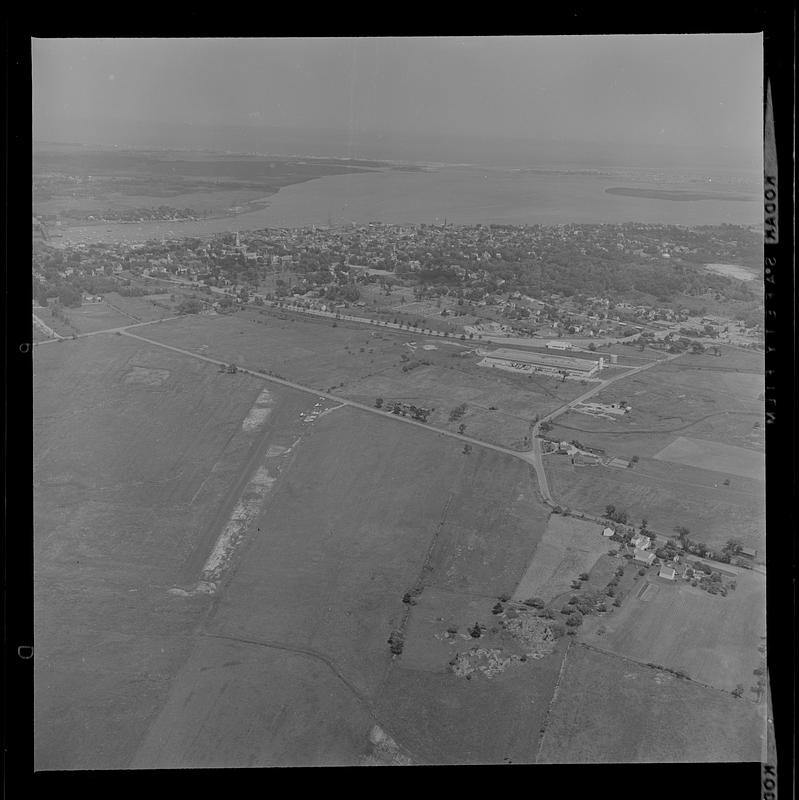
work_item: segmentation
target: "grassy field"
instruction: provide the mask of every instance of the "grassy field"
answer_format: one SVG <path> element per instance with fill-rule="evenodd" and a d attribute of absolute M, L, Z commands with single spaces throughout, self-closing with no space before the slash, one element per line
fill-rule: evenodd
<path fill-rule="evenodd" d="M 539 597 L 547 602 L 567 591 L 575 578 L 582 573 L 589 573 L 599 558 L 608 552 L 609 542 L 601 535 L 602 527 L 595 523 L 553 514 L 548 521 L 546 529 L 521 580 L 514 591 L 513 600 L 521 602 L 532 597 Z"/>
<path fill-rule="evenodd" d="M 301 434 L 303 424 L 297 410 L 312 404 L 314 398 L 286 391 L 276 394 L 271 426 L 257 435 L 241 428 L 263 384 L 245 375 L 219 375 L 214 367 L 113 335 L 40 346 L 34 353 L 34 625 L 36 649 L 35 762 L 37 769 L 128 767 L 139 742 L 164 702 L 171 681 L 193 648 L 192 634 L 208 609 L 208 596 L 173 596 L 169 589 L 183 579 L 186 565 L 206 556 L 219 533 L 210 524 L 227 507 L 227 495 L 254 451 L 272 436 Z"/>
<path fill-rule="evenodd" d="M 454 431 L 465 423 L 469 436 L 521 449 L 535 417 L 556 408 L 585 390 L 578 382 L 495 373 L 476 366 L 476 356 L 456 357 L 471 347 L 437 338 L 431 342 L 425 336 L 377 329 L 358 324 L 334 321 L 293 314 L 243 312 L 230 316 L 206 317 L 194 316 L 148 327 L 146 337 L 216 357 L 273 373 L 318 390 L 332 390 L 344 397 L 372 405 L 377 397 L 414 403 L 436 409 L 428 424 Z M 450 423 L 450 411 L 464 403 L 468 406 L 463 417 Z M 436 349 L 423 350 L 426 344 Z"/>
<path fill-rule="evenodd" d="M 176 304 L 172 302 L 170 294 L 159 294 L 154 288 L 154 294 L 140 297 L 124 297 L 115 293 L 110 293 L 104 296 L 105 302 L 127 318 L 130 324 L 139 321 L 151 321 L 174 315 L 174 308 Z"/>
<path fill-rule="evenodd" d="M 749 689 L 757 680 L 753 675 L 762 657 L 758 651 L 765 637 L 765 577 L 756 572 L 742 572 L 737 581 L 737 588 L 726 596 L 712 595 L 683 581 L 672 582 L 654 577 L 649 578 L 659 589 L 644 601 L 635 594 L 613 615 L 601 621 L 606 633 L 598 635 L 596 626 L 586 630 L 582 640 L 598 648 L 644 662 L 658 664 L 684 673 L 698 682 L 731 692 L 739 683 L 745 687 L 744 697 L 753 697 Z"/>
<path fill-rule="evenodd" d="M 464 456 L 458 443 L 363 412 L 343 408 L 318 419 L 293 454 L 258 521 L 258 534 L 249 541 L 223 586 L 214 610 L 204 628 L 204 638 L 223 640 L 225 645 L 200 643 L 173 684 L 171 693 L 134 762 L 138 766 L 183 766 L 210 764 L 358 763 L 368 748 L 369 726 L 376 722 L 418 761 L 435 761 L 437 752 L 399 723 L 389 689 L 405 670 L 404 655 L 392 657 L 387 641 L 392 631 L 402 626 L 407 609 L 402 596 L 414 586 L 422 587 L 421 601 L 444 594 L 455 598 L 454 607 L 464 620 L 472 616 L 471 600 L 514 583 L 539 538 L 546 512 L 536 508 L 526 465 L 487 450 Z M 408 631 L 409 653 L 429 638 L 430 631 L 418 626 Z M 243 710 L 240 725 L 225 711 L 221 725 L 216 717 L 225 705 Z M 423 717 L 427 700 L 423 686 L 417 698 L 406 697 Z M 322 673 L 327 676 L 323 689 L 306 688 Z M 446 674 L 454 692 L 463 680 Z M 510 703 L 520 684 L 501 695 Z M 481 600 L 482 613 L 491 618 L 487 599 Z M 453 759 L 464 754 L 453 740 Z M 490 691 L 486 702 L 500 702 Z M 291 741 L 300 734 L 303 748 Z"/>
<path fill-rule="evenodd" d="M 568 412 L 557 419 L 547 437 L 569 441 L 575 439 L 587 445 L 603 449 L 609 454 L 630 457 L 636 455 L 640 457 L 653 456 L 680 436 L 689 436 L 739 447 L 762 453 L 765 445 L 765 433 L 764 414 L 746 412 L 734 413 L 716 412 L 692 422 L 674 422 L 673 427 L 649 433 L 636 429 L 625 429 L 619 424 L 587 415 Z"/>
<path fill-rule="evenodd" d="M 544 461 L 553 497 L 562 505 L 601 515 L 609 503 L 627 511 L 630 519 L 636 523 L 646 517 L 652 529 L 670 535 L 676 524 L 690 528 L 691 538 L 712 547 L 721 547 L 731 538 L 740 538 L 745 544 L 762 551 L 765 532 L 765 497 L 762 483 L 733 476 L 728 487 L 722 483 L 729 476 L 691 467 L 650 460 L 642 461 L 633 469 L 616 469 L 602 466 L 574 467 L 566 457 L 546 456 Z"/>
<path fill-rule="evenodd" d="M 368 733 L 374 721 L 369 704 L 361 701 L 324 661 L 311 655 L 210 636 L 201 636 L 181 672 L 173 683 L 169 697 L 132 762 L 132 768 L 217 768 L 273 766 L 333 766 L 358 764 L 368 753 Z"/>
<path fill-rule="evenodd" d="M 564 669 L 547 723 L 538 758 L 538 763 L 561 763 L 714 762 L 761 761 L 765 722 L 762 708 L 744 699 L 737 699 L 728 694 L 622 658 L 575 644 L 569 649 Z"/>
<path fill-rule="evenodd" d="M 575 438 L 584 443 L 605 449 L 610 453 L 646 456 L 653 455 L 679 436 L 694 436 L 714 442 L 762 451 L 764 444 L 764 406 L 759 397 L 764 389 L 763 373 L 733 371 L 720 368 L 721 359 L 715 358 L 715 368 L 693 366 L 682 358 L 714 358 L 684 356 L 679 359 L 619 381 L 593 397 L 591 401 L 609 403 L 625 400 L 633 407 L 631 413 L 609 420 L 571 411 L 559 417 L 549 436 L 571 440 Z"/>
<path fill-rule="evenodd" d="M 663 461 L 690 466 L 761 481 L 765 478 L 765 458 L 763 453 L 743 448 L 700 439 L 680 437 L 656 454 L 653 458 Z"/>

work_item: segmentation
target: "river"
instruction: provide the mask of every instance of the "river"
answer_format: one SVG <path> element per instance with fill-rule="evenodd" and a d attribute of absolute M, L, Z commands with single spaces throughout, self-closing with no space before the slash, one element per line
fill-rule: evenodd
<path fill-rule="evenodd" d="M 631 184 L 622 177 L 603 175 L 539 172 L 535 173 L 471 167 L 445 167 L 425 172 L 387 171 L 327 176 L 282 188 L 255 210 L 224 218 L 181 222 L 155 222 L 82 226 L 63 229 L 62 243 L 132 241 L 192 236 L 202 237 L 233 230 L 244 231 L 275 227 L 297 227 L 377 221 L 400 224 L 449 222 L 455 224 L 585 224 L 637 222 L 655 224 L 702 225 L 723 224 L 758 225 L 762 220 L 762 206 L 756 191 L 746 200 L 667 200 L 606 194 L 606 189 Z M 706 185 L 669 183 L 668 188 L 702 190 Z M 663 184 L 638 181 L 631 185 L 641 188 L 663 188 Z M 730 193 L 741 194 L 740 186 L 729 186 Z"/>

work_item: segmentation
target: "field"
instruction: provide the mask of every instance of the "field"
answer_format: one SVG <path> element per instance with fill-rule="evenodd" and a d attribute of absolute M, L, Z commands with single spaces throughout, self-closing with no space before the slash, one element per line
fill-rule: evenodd
<path fill-rule="evenodd" d="M 275 487 L 257 525 L 260 535 L 252 538 L 224 586 L 197 649 L 178 676 L 163 709 L 134 762 L 136 766 L 230 765 L 316 763 L 357 763 L 368 754 L 368 725 L 375 722 L 423 764 L 436 756 L 393 717 L 394 702 L 385 703 L 397 674 L 405 674 L 404 655 L 393 659 L 386 640 L 405 617 L 404 592 L 421 584 L 423 599 L 442 586 L 463 597 L 456 605 L 467 605 L 470 594 L 495 592 L 518 580 L 518 571 L 535 546 L 545 514 L 533 499 L 527 468 L 518 461 L 486 451 L 464 457 L 457 443 L 363 412 L 343 408 L 319 419 L 313 426 Z M 324 690 L 312 690 L 313 702 L 306 697 L 308 685 L 324 672 L 328 677 Z M 235 723 L 232 711 L 217 724 L 221 707 L 243 708 L 243 720 Z M 423 716 L 427 698 L 405 696 Z M 449 745 L 454 760 L 467 757 L 454 739 Z M 456 676 L 436 674 L 436 679 L 458 683 Z M 497 504 L 486 502 L 491 492 L 501 493 Z M 409 647 L 412 639 L 429 633 L 408 631 Z M 467 705 L 460 713 L 477 714 L 479 710 Z M 302 747 L 291 744 L 294 735 L 302 736 Z M 485 702 L 498 702 L 490 691 Z M 404 726 L 422 723 L 405 719 Z M 218 669 L 227 662 L 234 670 Z M 243 735 L 254 728 L 258 736 Z"/>
<path fill-rule="evenodd" d="M 551 515 L 544 534 L 524 575 L 515 590 L 512 600 L 520 602 L 538 596 L 547 603 L 568 590 L 573 580 L 582 573 L 589 573 L 599 558 L 608 552 L 610 542 L 601 535 L 602 527 L 595 523 L 558 515 Z"/>
<path fill-rule="evenodd" d="M 476 365 L 476 356 L 456 357 L 470 348 L 459 342 L 372 328 L 364 325 L 291 314 L 242 312 L 230 316 L 208 317 L 193 316 L 147 327 L 146 336 L 158 341 L 272 373 L 321 391 L 334 391 L 344 397 L 371 405 L 380 397 L 387 401 L 398 400 L 436 409 L 429 419 L 429 425 L 455 431 L 464 423 L 469 436 L 522 450 L 535 415 L 543 415 L 584 391 L 579 382 L 536 376 L 532 378 L 505 373 L 500 377 Z M 450 411 L 464 403 L 467 407 L 463 416 L 450 422 Z"/>
<path fill-rule="evenodd" d="M 643 599 L 632 595 L 617 612 L 602 622 L 606 632 L 601 635 L 587 630 L 582 639 L 594 647 L 643 662 L 657 664 L 680 671 L 696 681 L 731 692 L 739 683 L 745 687 L 744 697 L 752 697 L 749 687 L 758 680 L 751 675 L 759 665 L 761 656 L 757 649 L 765 639 L 765 580 L 763 574 L 742 571 L 737 581 L 737 588 L 726 596 L 712 595 L 683 581 L 671 582 L 656 577 L 650 578 L 658 591 Z"/>
<path fill-rule="evenodd" d="M 655 455 L 655 459 L 739 476 L 756 480 L 763 480 L 765 473 L 765 458 L 763 453 L 738 447 L 697 439 L 678 437 L 677 439 Z"/>
<path fill-rule="evenodd" d="M 690 528 L 693 538 L 710 546 L 722 546 L 729 538 L 738 537 L 754 548 L 763 550 L 765 516 L 764 425 L 762 354 L 724 349 L 724 356 L 687 355 L 617 382 L 591 398 L 595 402 L 611 403 L 626 400 L 632 407 L 632 412 L 610 420 L 570 411 L 559 417 L 546 436 L 602 449 L 608 457 L 637 458 L 638 462 L 629 470 L 601 467 L 574 467 L 564 458 L 548 455 L 545 461 L 553 495 L 562 505 L 602 514 L 607 503 L 628 511 L 632 520 L 648 519 L 653 529 L 670 535 L 676 524 Z M 751 371 L 760 363 L 761 372 Z"/>
<path fill-rule="evenodd" d="M 192 634 L 209 608 L 207 595 L 175 596 L 169 590 L 183 579 L 186 564 L 198 559 L 201 565 L 220 531 L 212 523 L 230 511 L 229 493 L 252 459 L 271 438 L 303 433 L 298 410 L 313 404 L 314 397 L 284 391 L 275 395 L 271 424 L 259 432 L 242 431 L 242 424 L 263 386 L 245 375 L 219 375 L 214 367 L 121 337 L 103 335 L 36 348 L 34 364 L 34 625 L 36 649 L 35 760 L 37 769 L 125 767 L 166 696 L 171 680 L 193 648 Z"/>
<path fill-rule="evenodd" d="M 653 460 L 643 460 L 632 469 L 618 469 L 600 466 L 582 467 L 572 466 L 566 457 L 546 456 L 544 460 L 553 497 L 562 505 L 601 515 L 609 503 L 627 511 L 633 523 L 647 517 L 651 529 L 670 536 L 676 524 L 686 526 L 691 532 L 691 538 L 712 547 L 721 547 L 731 538 L 738 538 L 746 545 L 763 551 L 765 528 L 765 499 L 763 483 L 732 476 L 729 487 L 722 483 L 729 475 Z"/>
<path fill-rule="evenodd" d="M 747 700 L 679 678 L 671 674 L 575 644 L 568 651 L 565 666 L 547 724 L 538 758 L 539 763 L 711 762 L 760 761 L 765 743 L 765 722 L 763 709 Z"/>
<path fill-rule="evenodd" d="M 112 292 L 104 296 L 104 302 L 128 318 L 128 323 L 134 323 L 138 321 L 152 321 L 171 316 L 175 313 L 174 308 L 176 304 L 172 301 L 170 293 L 160 294 L 153 288 L 153 294 L 139 297 L 125 297 Z"/>
<path fill-rule="evenodd" d="M 593 707 L 609 727 L 601 760 L 691 759 L 694 752 L 724 759 L 701 737 L 725 715 L 725 742 L 734 754 L 745 752 L 734 726 L 753 726 L 754 704 L 684 681 L 635 665 L 636 682 L 618 675 L 620 656 L 597 654 L 554 634 L 547 621 L 507 598 L 515 593 L 559 594 L 579 572 L 590 572 L 589 588 L 602 588 L 618 564 L 595 523 L 552 515 L 537 499 L 536 479 L 524 461 L 476 445 L 466 454 L 461 442 L 401 421 L 235 373 L 130 337 L 103 334 L 35 348 L 34 517 L 37 769 L 349 765 L 371 763 L 533 763 L 546 730 L 539 760 L 554 761 L 574 749 L 576 761 L 590 760 L 598 743 L 573 732 L 574 719 Z M 528 427 L 533 415 L 564 402 L 559 392 L 583 391 L 576 382 L 485 377 L 453 343 L 435 341 L 436 350 L 421 350 L 425 337 L 242 311 L 232 316 L 187 317 L 142 328 L 146 336 L 179 347 L 364 400 L 433 398 L 438 425 L 486 434 L 489 420 L 516 416 Z M 759 575 L 745 575 L 727 598 L 671 599 L 665 588 L 646 603 L 631 595 L 637 572 L 627 569 L 618 590 L 625 598 L 597 646 L 674 661 L 724 687 L 752 666 Z M 574 493 L 573 508 L 601 511 L 626 491 L 672 491 L 643 515 L 649 496 L 629 504 L 630 514 L 677 524 L 688 484 L 695 486 L 690 514 L 705 514 L 727 540 L 747 518 L 746 480 L 737 476 L 716 508 L 707 500 L 723 490 L 710 483 L 718 473 L 646 458 L 632 470 L 572 467 L 565 458 L 546 456 L 555 495 Z M 677 708 L 700 729 L 698 740 L 684 728 L 659 744 L 659 722 L 676 731 Z M 635 741 L 612 739 L 623 728 L 614 697 L 629 705 Z M 580 671 L 580 653 L 610 660 L 587 679 Z M 461 402 L 468 406 L 462 419 L 449 422 L 449 410 Z M 579 686 L 577 710 L 569 686 Z"/>

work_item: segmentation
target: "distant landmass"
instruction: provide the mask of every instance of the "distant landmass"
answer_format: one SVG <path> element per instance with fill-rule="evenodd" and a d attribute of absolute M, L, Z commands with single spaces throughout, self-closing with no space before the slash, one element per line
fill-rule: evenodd
<path fill-rule="evenodd" d="M 612 187 L 604 190 L 609 194 L 641 198 L 677 201 L 718 200 L 749 201 L 753 199 L 752 195 L 723 192 L 714 192 L 687 190 L 668 190 L 628 187 Z"/>

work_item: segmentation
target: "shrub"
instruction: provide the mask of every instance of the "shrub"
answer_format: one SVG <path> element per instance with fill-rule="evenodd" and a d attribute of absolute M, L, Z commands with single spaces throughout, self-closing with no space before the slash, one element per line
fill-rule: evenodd
<path fill-rule="evenodd" d="M 388 640 L 392 654 L 397 655 L 401 654 L 404 646 L 404 641 L 401 632 L 398 630 L 393 631 Z"/>
<path fill-rule="evenodd" d="M 496 603 L 492 609 L 492 614 L 497 615 L 501 614 L 504 610 L 504 608 L 502 604 L 498 602 L 499 603 Z"/>
<path fill-rule="evenodd" d="M 480 638 L 482 634 L 482 629 L 479 622 L 475 622 L 474 626 L 468 629 L 468 632 L 472 638 Z"/>
<path fill-rule="evenodd" d="M 530 598 L 524 601 L 524 604 L 530 607 L 537 608 L 543 608 L 545 605 L 543 599 L 536 597 L 534 598 Z"/>
<path fill-rule="evenodd" d="M 643 576 L 646 574 L 646 570 L 644 568 L 640 568 L 638 571 L 638 576 Z"/>
<path fill-rule="evenodd" d="M 500 602 L 505 603 L 509 602 L 510 598 L 510 595 L 506 593 L 502 593 L 498 598 Z"/>
<path fill-rule="evenodd" d="M 584 572 L 579 575 L 579 580 L 584 581 L 590 580 L 589 579 L 589 575 Z"/>
<path fill-rule="evenodd" d="M 582 624 L 583 618 L 581 614 L 577 613 L 570 615 L 566 622 L 566 626 L 576 627 Z"/>

